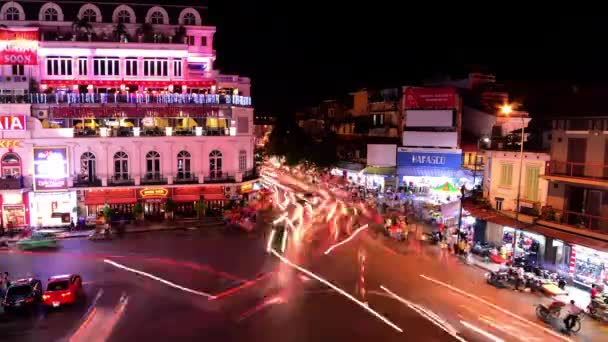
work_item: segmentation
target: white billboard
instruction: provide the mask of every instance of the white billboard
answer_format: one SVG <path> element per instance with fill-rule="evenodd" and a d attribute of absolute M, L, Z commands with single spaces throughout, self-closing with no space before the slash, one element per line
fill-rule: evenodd
<path fill-rule="evenodd" d="M 458 148 L 458 136 L 457 132 L 430 132 L 408 131 L 404 131 L 403 134 L 403 146 L 410 147 L 441 147 Z"/>
<path fill-rule="evenodd" d="M 370 166 L 387 167 L 391 167 L 396 166 L 396 152 L 397 146 L 394 144 L 367 144 L 367 165 Z"/>
<path fill-rule="evenodd" d="M 454 127 L 454 116 L 452 110 L 407 110 L 405 117 L 405 127 Z"/>

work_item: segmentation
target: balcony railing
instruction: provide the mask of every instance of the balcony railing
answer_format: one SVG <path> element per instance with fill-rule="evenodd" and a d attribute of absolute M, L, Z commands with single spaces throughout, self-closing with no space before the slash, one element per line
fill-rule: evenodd
<path fill-rule="evenodd" d="M 204 94 L 183 94 L 179 93 L 163 94 L 135 93 L 124 94 L 106 93 L 41 93 L 32 93 L 23 95 L 0 95 L 0 103 L 21 103 L 44 104 L 157 104 L 180 105 L 219 105 L 252 106 L 251 97 L 236 95 Z"/>
<path fill-rule="evenodd" d="M 608 165 L 597 163 L 561 162 L 563 161 L 549 161 L 546 166 L 545 173 L 547 175 L 564 176 L 588 178 L 601 179 L 608 179 Z"/>
<path fill-rule="evenodd" d="M 228 183 L 235 182 L 235 178 L 234 175 L 231 175 L 227 173 L 221 172 L 220 173 L 210 174 L 209 176 L 205 177 L 204 178 L 204 183 Z"/>
<path fill-rule="evenodd" d="M 112 186 L 127 186 L 134 185 L 135 183 L 133 179 L 128 175 L 117 175 L 113 176 L 109 179 L 108 184 Z"/>
<path fill-rule="evenodd" d="M 176 174 L 173 180 L 174 185 L 175 184 L 197 184 L 198 182 L 198 177 L 195 176 L 191 173 L 185 172 L 187 173 L 180 173 Z"/>
<path fill-rule="evenodd" d="M 80 129 L 82 128 L 74 128 L 74 137 L 101 137 L 101 132 L 99 128 L 94 129 L 90 128 Z M 109 131 L 108 136 L 115 137 L 132 137 L 136 135 L 133 127 L 121 127 Z M 226 128 L 205 128 L 201 130 L 201 136 L 230 136 L 230 131 Z M 139 137 L 150 137 L 167 136 L 166 129 L 154 128 L 148 129 L 140 129 Z M 181 129 L 177 128 L 172 131 L 171 136 L 196 136 L 196 129 Z"/>
<path fill-rule="evenodd" d="M 574 228 L 588 230 L 604 234 L 608 234 L 608 217 L 597 216 L 584 213 L 558 209 L 547 207 L 543 207 L 541 215 L 541 219 L 550 222 L 566 225 Z"/>
<path fill-rule="evenodd" d="M 73 186 L 76 187 L 98 187 L 102 186 L 102 180 L 96 177 L 91 178 L 87 176 L 75 176 L 73 180 Z"/>
<path fill-rule="evenodd" d="M 22 189 L 24 185 L 23 181 L 23 177 L 20 176 L 10 177 L 11 176 L 7 177 L 0 178 L 0 190 L 17 189 Z"/>
<path fill-rule="evenodd" d="M 242 180 L 245 181 L 247 181 L 258 178 L 259 176 L 257 169 L 254 169 L 250 170 L 243 172 L 242 176 Z"/>
<path fill-rule="evenodd" d="M 154 185 L 163 184 L 167 184 L 167 178 L 162 176 L 160 173 L 154 172 L 149 172 L 144 175 L 141 179 L 141 184 Z"/>

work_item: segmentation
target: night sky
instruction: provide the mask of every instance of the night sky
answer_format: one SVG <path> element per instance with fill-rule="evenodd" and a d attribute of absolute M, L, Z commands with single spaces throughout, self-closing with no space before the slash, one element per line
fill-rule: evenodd
<path fill-rule="evenodd" d="M 252 1 L 247 5 L 234 6 L 229 2 L 210 1 L 210 22 L 218 27 L 214 45 L 218 52 L 216 66 L 226 73 L 238 73 L 252 78 L 254 102 L 258 113 L 284 115 L 324 99 L 343 95 L 359 88 L 387 87 L 414 84 L 422 79 L 443 74 L 463 76 L 470 71 L 485 71 L 494 73 L 533 116 L 547 115 L 554 106 L 556 97 L 572 92 L 573 84 L 580 90 L 604 81 L 608 76 L 607 60 L 608 22 L 605 17 L 560 17 L 504 13 L 502 17 L 491 14 L 481 15 L 454 12 L 449 15 L 431 15 L 429 10 L 404 15 L 400 10 L 391 10 L 390 5 L 357 7 L 351 4 L 348 15 L 343 8 L 320 7 L 304 2 L 287 2 L 283 5 L 271 6 Z"/>

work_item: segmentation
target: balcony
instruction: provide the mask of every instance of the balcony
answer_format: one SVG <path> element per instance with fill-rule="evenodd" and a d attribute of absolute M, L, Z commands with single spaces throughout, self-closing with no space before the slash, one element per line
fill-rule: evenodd
<path fill-rule="evenodd" d="M 608 217 L 596 216 L 584 213 L 558 209 L 547 207 L 543 207 L 540 220 L 537 223 L 556 228 L 566 230 L 585 235 L 601 234 L 603 235 L 608 234 Z"/>
<path fill-rule="evenodd" d="M 255 179 L 259 177 L 259 174 L 257 169 L 254 169 L 250 170 L 243 172 L 242 177 L 242 181 L 247 181 Z"/>
<path fill-rule="evenodd" d="M 73 178 L 73 186 L 76 187 L 101 187 L 102 185 L 102 180 L 96 177 L 91 178 L 87 176 L 79 175 Z"/>
<path fill-rule="evenodd" d="M 219 172 L 210 175 L 206 177 L 204 177 L 204 183 L 234 183 L 235 179 L 234 175 L 231 175 L 227 173 Z"/>
<path fill-rule="evenodd" d="M 0 103 L 20 103 L 43 104 L 65 104 L 69 105 L 80 104 L 151 104 L 178 105 L 220 105 L 243 106 L 247 107 L 252 105 L 251 97 L 236 95 L 210 94 L 198 94 L 190 93 L 186 94 L 178 93 L 159 94 L 141 93 L 130 93 L 126 94 L 106 93 L 32 93 L 24 95 L 0 95 Z"/>
<path fill-rule="evenodd" d="M 546 163 L 545 173 L 546 179 L 557 181 L 566 181 L 571 183 L 592 185 L 599 186 L 608 186 L 608 165 L 597 163 L 561 162 L 563 161 L 550 161 Z"/>
<path fill-rule="evenodd" d="M 133 179 L 128 175 L 124 174 L 120 175 L 116 175 L 111 177 L 108 181 L 108 185 L 111 186 L 133 186 L 135 183 Z"/>
<path fill-rule="evenodd" d="M 6 177 L 0 178 L 0 190 L 21 189 L 24 187 L 23 177 L 19 176 L 8 176 Z"/>
<path fill-rule="evenodd" d="M 162 176 L 160 173 L 156 172 L 147 172 L 141 179 L 141 184 L 146 185 L 158 185 L 167 184 L 167 178 Z"/>
<path fill-rule="evenodd" d="M 177 173 L 173 179 L 173 183 L 176 184 L 198 184 L 198 177 L 194 176 L 192 173 L 187 172 L 183 173 Z"/>
<path fill-rule="evenodd" d="M 147 128 L 143 129 L 135 127 L 120 127 L 118 128 L 108 129 L 106 134 L 110 137 L 132 137 L 136 136 L 145 137 L 151 137 L 168 136 L 166 130 L 157 127 L 153 128 Z M 173 130 L 170 136 L 230 136 L 230 131 L 226 128 L 205 128 L 200 130 L 200 134 L 197 135 L 195 128 L 189 129 L 182 129 L 178 128 Z M 93 137 L 101 137 L 106 135 L 103 135 L 100 128 L 91 129 L 93 128 L 74 128 L 74 137 L 84 138 Z M 135 129 L 139 129 L 139 135 L 137 135 Z"/>

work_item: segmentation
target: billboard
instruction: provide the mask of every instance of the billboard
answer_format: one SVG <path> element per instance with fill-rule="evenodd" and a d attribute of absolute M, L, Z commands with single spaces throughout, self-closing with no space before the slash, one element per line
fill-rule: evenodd
<path fill-rule="evenodd" d="M 26 115 L 0 115 L 0 131 L 24 131 L 26 128 Z"/>
<path fill-rule="evenodd" d="M 455 126 L 454 121 L 454 110 L 406 110 L 405 119 L 405 127 L 451 127 Z"/>
<path fill-rule="evenodd" d="M 433 108 L 452 109 L 456 109 L 456 92 L 454 88 L 432 88 L 410 87 L 405 87 L 404 96 L 404 109 L 420 109 Z"/>
<path fill-rule="evenodd" d="M 68 162 L 68 151 L 66 146 L 57 146 L 53 147 L 33 147 L 34 159 L 34 191 L 55 191 L 66 190 L 68 187 L 68 181 L 67 181 L 69 173 Z"/>
<path fill-rule="evenodd" d="M 437 147 L 458 148 L 458 132 L 437 132 L 415 131 L 405 131 L 403 134 L 402 145 L 408 147 Z"/>
<path fill-rule="evenodd" d="M 392 167 L 396 166 L 396 152 L 397 146 L 394 144 L 367 144 L 367 166 L 388 167 Z"/>
<path fill-rule="evenodd" d="M 441 151 L 429 151 L 411 150 L 400 148 L 397 154 L 397 163 L 398 167 L 410 166 L 420 167 L 418 166 L 427 167 L 460 169 L 462 162 L 462 154 L 460 150 L 455 153 L 448 153 Z"/>
<path fill-rule="evenodd" d="M 13 28 L 15 29 L 0 28 L 0 65 L 13 65 L 17 64 L 26 65 L 37 65 L 38 32 L 38 28 Z"/>

